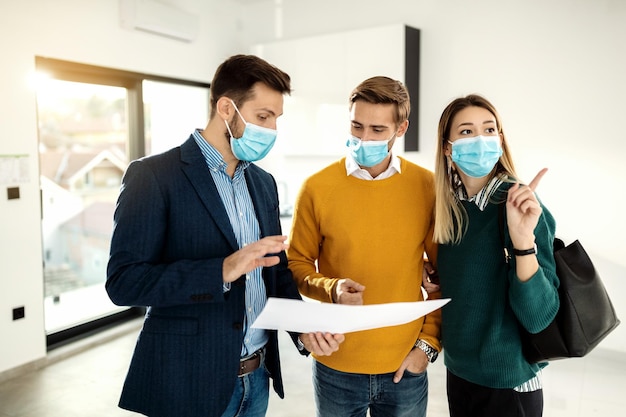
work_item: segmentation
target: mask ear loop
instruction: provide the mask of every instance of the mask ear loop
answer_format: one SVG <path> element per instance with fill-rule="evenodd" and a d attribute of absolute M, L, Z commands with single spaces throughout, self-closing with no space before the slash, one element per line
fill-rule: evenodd
<path fill-rule="evenodd" d="M 224 121 L 228 131 L 231 138 L 233 138 L 233 135 L 228 123 L 225 119 Z"/>
<path fill-rule="evenodd" d="M 396 138 L 397 138 L 397 129 L 389 139 L 387 139 L 387 149 L 388 153 L 391 153 L 392 149 L 389 147 L 389 143 Z"/>
<path fill-rule="evenodd" d="M 236 111 L 239 116 L 243 120 L 244 124 L 248 124 L 247 123 L 241 114 L 236 105 L 232 99 L 230 99 L 230 100 L 234 107 Z M 234 137 L 227 121 L 224 119 L 227 129 L 231 138 L 235 138 Z"/>
<path fill-rule="evenodd" d="M 456 169 L 453 165 L 453 162 L 450 155 L 446 156 L 447 172 L 449 183 L 450 191 L 455 194 L 459 188 L 462 184 L 462 181 Z"/>
<path fill-rule="evenodd" d="M 232 99 L 230 100 L 239 116 L 240 116 L 244 123 L 245 124 L 247 124 L 246 120 L 244 119 L 242 115 L 238 109 L 238 108 L 233 100 Z"/>

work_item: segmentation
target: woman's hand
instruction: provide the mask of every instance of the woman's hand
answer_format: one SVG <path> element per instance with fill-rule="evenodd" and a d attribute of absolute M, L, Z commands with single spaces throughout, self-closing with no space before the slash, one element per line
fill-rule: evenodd
<path fill-rule="evenodd" d="M 547 168 L 543 168 L 536 176 L 529 185 L 525 186 L 518 183 L 514 184 L 509 190 L 506 208 L 507 208 L 507 223 L 510 236 L 514 248 L 519 249 L 528 249 L 533 247 L 535 243 L 534 230 L 537 224 L 542 211 L 541 207 L 534 192 L 543 176 L 547 172 Z"/>

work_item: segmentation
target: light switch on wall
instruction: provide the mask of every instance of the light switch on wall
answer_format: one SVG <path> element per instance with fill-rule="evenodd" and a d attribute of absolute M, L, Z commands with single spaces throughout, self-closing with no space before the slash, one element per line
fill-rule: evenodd
<path fill-rule="evenodd" d="M 22 319 L 25 317 L 25 308 L 24 306 L 20 306 L 20 307 L 13 308 L 13 312 L 12 313 L 13 317 L 13 321 L 17 320 Z"/>
<path fill-rule="evenodd" d="M 19 187 L 8 187 L 7 190 L 7 196 L 8 200 L 17 199 L 21 198 L 20 197 L 20 194 Z"/>

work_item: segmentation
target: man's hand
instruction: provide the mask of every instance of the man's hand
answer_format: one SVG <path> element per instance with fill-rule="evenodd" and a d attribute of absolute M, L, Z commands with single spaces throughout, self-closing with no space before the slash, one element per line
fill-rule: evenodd
<path fill-rule="evenodd" d="M 439 283 L 439 279 L 438 274 L 430 262 L 424 262 L 423 274 L 422 279 L 422 285 L 429 295 L 430 294 L 436 292 L 440 291 Z"/>
<path fill-rule="evenodd" d="M 398 383 L 402 378 L 405 370 L 407 370 L 412 373 L 418 374 L 423 373 L 426 369 L 429 363 L 428 358 L 425 352 L 417 348 L 413 348 L 406 357 L 401 364 L 399 369 L 396 372 L 393 379 L 394 383 Z"/>
<path fill-rule="evenodd" d="M 361 305 L 363 304 L 363 292 L 366 287 L 350 279 L 340 279 L 337 283 L 335 290 L 333 294 L 333 302 L 340 304 Z"/>
<path fill-rule="evenodd" d="M 339 345 L 345 340 L 345 336 L 342 334 L 336 334 L 317 332 L 310 333 L 302 334 L 299 337 L 305 348 L 310 352 L 320 356 L 328 356 L 339 349 Z"/>
<path fill-rule="evenodd" d="M 280 260 L 278 256 L 265 256 L 268 254 L 277 254 L 287 249 L 289 244 L 284 243 L 288 237 L 277 235 L 263 238 L 242 248 L 225 258 L 223 264 L 223 281 L 227 283 L 235 281 L 241 276 L 253 270 L 258 267 L 270 267 L 278 264 Z"/>

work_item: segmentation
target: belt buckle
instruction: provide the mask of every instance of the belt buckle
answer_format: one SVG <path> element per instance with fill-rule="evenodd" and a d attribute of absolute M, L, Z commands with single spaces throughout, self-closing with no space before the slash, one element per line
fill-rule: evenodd
<path fill-rule="evenodd" d="M 253 372 L 261 366 L 263 362 L 264 356 L 264 348 L 261 348 L 252 354 L 244 358 L 240 359 L 240 365 L 238 373 L 238 377 L 242 377 L 247 375 Z M 258 365 L 253 369 L 247 370 L 247 365 L 250 361 L 258 359 Z"/>

